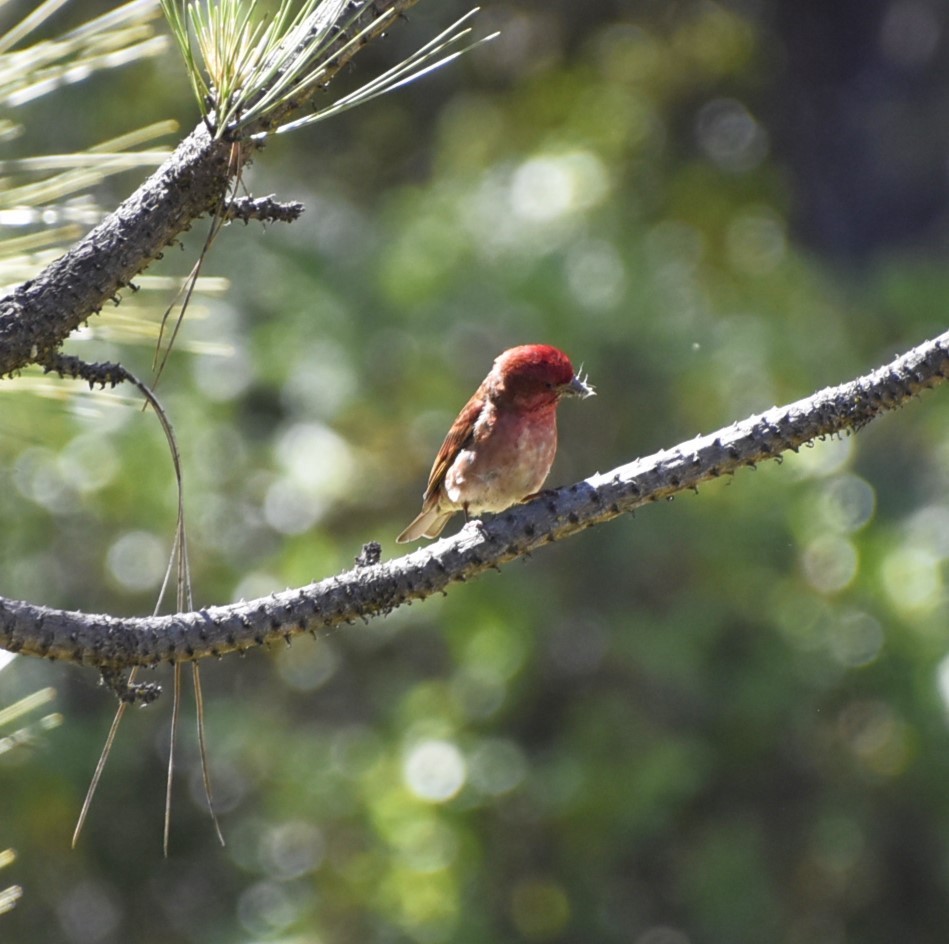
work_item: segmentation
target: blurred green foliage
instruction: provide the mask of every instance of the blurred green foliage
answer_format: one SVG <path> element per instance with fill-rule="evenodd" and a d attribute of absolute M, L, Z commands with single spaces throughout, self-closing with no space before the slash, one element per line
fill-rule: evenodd
<path fill-rule="evenodd" d="M 63 723 L 0 755 L 0 848 L 18 851 L 0 884 L 22 886 L 23 898 L 0 921 L 2 941 L 58 944 L 277 941 L 289 944 L 559 942 L 864 944 L 943 941 L 949 912 L 949 642 L 949 400 L 942 389 L 852 438 L 830 441 L 587 533 L 428 602 L 282 650 L 204 665 L 211 766 L 227 847 L 219 849 L 205 811 L 193 733 L 182 727 L 170 860 L 160 858 L 169 698 L 127 716 L 78 850 L 68 840 L 114 705 L 88 671 L 18 658 L 0 673 L 0 706 L 52 685 Z M 219 239 L 204 271 L 232 280 L 228 293 L 197 299 L 159 390 L 181 440 L 197 605 L 257 596 L 345 569 L 369 539 L 396 555 L 394 536 L 412 516 L 440 436 L 501 349 L 527 340 L 557 343 L 588 370 L 600 396 L 561 409 L 561 450 L 550 482 L 564 484 L 858 374 L 944 328 L 949 279 L 942 258 L 945 230 L 927 218 L 909 244 L 876 230 L 844 259 L 814 228 L 812 174 L 786 143 L 810 81 L 796 71 L 784 3 L 542 3 L 487 4 L 477 27 L 501 38 L 425 81 L 328 124 L 271 142 L 246 177 L 252 192 L 306 201 L 307 214 L 293 227 L 234 226 Z M 131 399 L 25 380 L 2 393 L 0 594 L 71 608 L 114 613 L 150 612 L 172 538 L 176 493 L 158 424 Z M 176 112 L 188 127 L 190 102 L 177 58 L 167 57 L 65 90 L 24 114 L 33 149 L 55 150 L 64 126 L 78 147 Z M 949 25 L 936 5 L 875 3 L 877 72 L 861 63 L 868 96 L 902 81 L 946 94 L 949 78 L 918 29 Z M 148 377 L 152 345 L 115 329 L 120 315 L 154 326 L 156 312 L 128 299 L 68 346 L 89 359 L 116 358 Z M 464 10 L 459 2 L 423 3 L 357 64 L 358 76 L 389 65 Z M 912 108 L 886 132 L 923 154 L 940 145 L 935 127 Z M 184 274 L 204 239 L 201 224 L 152 274 Z M 812 33 L 815 57 L 834 55 L 833 34 Z M 103 205 L 122 196 L 115 181 L 98 196 Z"/>

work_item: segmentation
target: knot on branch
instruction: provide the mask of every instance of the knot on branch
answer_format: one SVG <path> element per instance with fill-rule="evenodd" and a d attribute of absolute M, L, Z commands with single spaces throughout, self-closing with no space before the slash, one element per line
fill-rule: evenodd
<path fill-rule="evenodd" d="M 113 668 L 101 668 L 100 671 L 102 683 L 111 690 L 122 703 L 146 705 L 156 700 L 162 692 L 161 686 L 156 683 L 138 683 L 132 682 L 130 676 L 124 676 L 121 670 Z"/>
<path fill-rule="evenodd" d="M 382 549 L 380 543 L 375 541 L 370 541 L 363 545 L 360 552 L 354 560 L 355 564 L 357 568 L 362 568 L 374 566 L 380 563 L 382 556 Z"/>

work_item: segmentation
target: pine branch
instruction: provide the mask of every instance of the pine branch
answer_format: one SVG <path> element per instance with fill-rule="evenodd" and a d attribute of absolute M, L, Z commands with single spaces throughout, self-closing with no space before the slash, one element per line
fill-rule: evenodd
<path fill-rule="evenodd" d="M 305 208 L 302 203 L 294 201 L 279 201 L 274 194 L 260 198 L 244 197 L 234 199 L 225 207 L 222 216 L 225 221 L 242 220 L 245 224 L 253 220 L 258 220 L 262 222 L 295 222 L 303 212 Z"/>
<path fill-rule="evenodd" d="M 365 45 L 384 31 L 381 24 L 378 29 L 367 28 L 358 45 L 350 44 L 342 33 L 337 41 L 339 53 L 327 52 L 330 60 L 322 86 L 268 116 L 267 125 L 244 127 L 241 141 L 214 140 L 202 122 L 142 186 L 68 252 L 45 268 L 37 277 L 18 286 L 0 299 L 0 378 L 33 363 L 44 363 L 66 338 L 120 292 L 198 218 L 215 210 L 225 195 L 228 183 L 251 158 L 257 146 L 250 140 L 255 132 L 262 131 L 306 108 L 311 100 Z M 356 31 L 379 19 L 379 13 L 391 8 L 399 16 L 418 0 L 352 0 L 361 9 L 351 20 L 351 29 Z"/>
<path fill-rule="evenodd" d="M 253 601 L 165 617 L 121 618 L 56 610 L 21 602 L 0 599 L 0 647 L 20 653 L 112 669 L 221 656 L 389 612 L 402 605 L 443 591 L 453 582 L 463 581 L 527 555 L 543 546 L 721 476 L 797 449 L 818 438 L 859 430 L 876 417 L 898 408 L 924 391 L 949 380 L 949 331 L 864 376 L 782 407 L 777 407 L 708 435 L 549 493 L 487 520 L 470 523 L 459 533 L 387 563 L 375 563 L 375 554 L 366 554 L 353 570 L 307 586 Z"/>
<path fill-rule="evenodd" d="M 136 192 L 64 255 L 45 268 L 36 278 L 21 284 L 0 300 L 0 375 L 7 375 L 31 363 L 42 363 L 72 332 L 114 298 L 196 219 L 212 210 L 222 199 L 227 182 L 231 147 L 227 142 L 213 142 L 202 124 L 180 144 L 174 153 Z"/>

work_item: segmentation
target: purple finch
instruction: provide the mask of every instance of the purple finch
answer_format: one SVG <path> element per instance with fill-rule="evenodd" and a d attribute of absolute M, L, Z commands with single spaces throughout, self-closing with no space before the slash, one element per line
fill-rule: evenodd
<path fill-rule="evenodd" d="M 510 348 L 496 359 L 492 369 L 455 420 L 436 457 L 423 498 L 422 511 L 397 538 L 398 543 L 439 536 L 451 515 L 459 511 L 476 515 L 486 512 L 499 512 L 534 495 L 541 488 L 551 468 L 557 447 L 556 409 L 562 396 L 590 397 L 595 390 L 576 374 L 567 355 L 550 345 L 534 344 Z"/>

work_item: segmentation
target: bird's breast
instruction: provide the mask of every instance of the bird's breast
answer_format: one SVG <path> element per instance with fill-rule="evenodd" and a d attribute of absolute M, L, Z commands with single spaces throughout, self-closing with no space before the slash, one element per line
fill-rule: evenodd
<path fill-rule="evenodd" d="M 459 507 L 465 506 L 473 513 L 500 511 L 518 502 L 541 488 L 550 470 L 556 452 L 557 436 L 555 407 L 549 410 L 525 412 L 501 409 L 488 402 L 473 430 L 470 442 L 462 449 L 446 473 L 445 491 L 449 499 Z"/>

